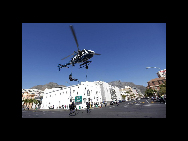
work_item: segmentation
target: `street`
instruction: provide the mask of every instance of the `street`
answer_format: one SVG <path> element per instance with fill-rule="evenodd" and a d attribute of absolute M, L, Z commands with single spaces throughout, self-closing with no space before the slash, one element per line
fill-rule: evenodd
<path fill-rule="evenodd" d="M 22 111 L 22 118 L 166 118 L 166 104 L 158 102 L 154 102 L 148 99 L 140 99 L 142 100 L 138 100 L 134 101 L 135 100 L 123 102 L 118 105 L 120 106 L 114 105 L 109 105 L 105 107 L 104 104 L 102 108 L 91 108 L 90 113 L 86 113 L 88 112 L 85 110 L 77 110 L 76 112 L 77 114 L 75 115 L 73 114 L 69 116 L 70 110 L 55 109 L 51 109 L 43 110 L 45 109 L 31 110 L 26 110 Z"/>

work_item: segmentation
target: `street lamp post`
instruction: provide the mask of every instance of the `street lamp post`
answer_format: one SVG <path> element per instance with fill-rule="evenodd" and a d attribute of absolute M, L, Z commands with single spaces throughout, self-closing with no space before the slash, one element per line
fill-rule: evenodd
<path fill-rule="evenodd" d="M 162 70 L 160 68 L 156 67 L 146 67 L 146 69 L 152 68 L 156 68 L 160 70 Z"/>
<path fill-rule="evenodd" d="M 160 72 L 161 69 L 157 67 L 146 67 L 146 69 L 152 68 L 156 68 L 159 69 Z"/>

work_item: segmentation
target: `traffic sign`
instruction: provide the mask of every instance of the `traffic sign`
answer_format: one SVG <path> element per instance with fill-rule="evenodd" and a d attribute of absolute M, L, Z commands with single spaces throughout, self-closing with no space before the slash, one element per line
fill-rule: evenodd
<path fill-rule="evenodd" d="M 82 102 L 82 96 L 76 96 L 75 98 L 75 102 Z"/>

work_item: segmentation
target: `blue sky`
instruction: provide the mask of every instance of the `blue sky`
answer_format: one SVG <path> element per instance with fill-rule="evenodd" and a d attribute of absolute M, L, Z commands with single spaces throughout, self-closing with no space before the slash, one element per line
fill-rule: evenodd
<path fill-rule="evenodd" d="M 68 76 L 72 71 L 73 78 L 77 78 L 80 81 L 86 81 L 86 73 L 87 75 L 87 81 L 97 81 L 99 80 L 109 82 L 119 80 L 123 82 L 132 82 L 138 85 L 142 85 L 147 86 L 147 82 L 152 79 L 157 78 L 157 73 L 158 69 L 146 69 L 146 67 L 158 67 L 162 69 L 166 69 L 166 23 L 22 23 L 22 88 L 30 88 L 36 85 L 43 85 L 52 82 L 58 83 L 60 85 L 74 85 L 79 83 L 69 81 Z M 87 71 L 85 68 L 79 69 L 79 64 L 76 64 L 75 67 L 63 68 L 59 72 L 57 65 L 66 63 L 72 58 L 70 57 L 64 60 L 61 59 L 71 54 L 75 51 L 77 51 L 77 47 L 71 31 L 69 25 L 73 25 L 77 38 L 80 50 L 85 49 L 89 49 L 101 54 L 95 56 L 91 59 L 92 63 L 89 65 L 89 69 Z"/>

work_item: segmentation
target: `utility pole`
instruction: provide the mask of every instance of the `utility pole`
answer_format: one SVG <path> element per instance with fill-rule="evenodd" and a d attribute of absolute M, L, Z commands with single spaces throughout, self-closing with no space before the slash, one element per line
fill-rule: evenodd
<path fill-rule="evenodd" d="M 156 68 L 160 70 L 162 70 L 160 68 L 156 67 L 146 67 L 146 69 L 152 68 Z"/>

